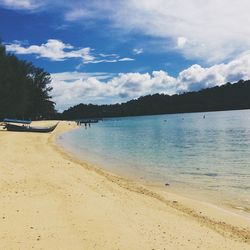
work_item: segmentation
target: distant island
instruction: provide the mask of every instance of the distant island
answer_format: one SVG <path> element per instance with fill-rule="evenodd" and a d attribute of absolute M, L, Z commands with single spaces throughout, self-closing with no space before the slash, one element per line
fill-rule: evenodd
<path fill-rule="evenodd" d="M 181 113 L 198 112 L 219 111 L 231 110 L 250 109 L 250 80 L 245 81 L 241 80 L 236 83 L 228 83 L 224 85 L 214 87 L 205 89 L 195 92 L 189 92 L 177 95 L 177 94 L 170 96 L 171 95 L 159 94 L 149 95 L 120 104 L 107 105 L 79 104 L 64 111 L 60 116 L 63 119 L 68 119 L 70 120 L 82 118 L 100 118 L 111 117 L 134 116 L 148 115 L 165 114 Z"/>

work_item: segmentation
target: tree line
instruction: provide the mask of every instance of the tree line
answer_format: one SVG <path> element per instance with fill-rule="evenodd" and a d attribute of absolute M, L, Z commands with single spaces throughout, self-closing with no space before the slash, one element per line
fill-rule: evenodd
<path fill-rule="evenodd" d="M 50 91 L 53 89 L 50 85 L 51 81 L 50 74 L 26 61 L 18 59 L 15 55 L 7 53 L 4 45 L 0 43 L 0 119 L 6 118 L 31 119 L 48 119 L 54 117 L 56 113 L 55 110 L 55 103 L 51 100 Z"/>
<path fill-rule="evenodd" d="M 246 81 L 241 80 L 234 84 L 228 83 L 224 85 L 205 89 L 195 92 L 189 92 L 177 95 L 177 94 L 171 96 L 169 95 L 159 94 L 149 95 L 120 104 L 106 105 L 80 104 L 70 108 L 62 113 L 61 118 L 70 120 L 84 118 L 103 118 L 108 117 L 131 116 L 165 114 L 177 113 L 198 112 L 216 111 L 250 109 L 250 80 Z"/>

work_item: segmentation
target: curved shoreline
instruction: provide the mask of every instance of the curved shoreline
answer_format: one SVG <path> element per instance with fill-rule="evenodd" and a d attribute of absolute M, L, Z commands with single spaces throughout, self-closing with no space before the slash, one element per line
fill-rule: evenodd
<path fill-rule="evenodd" d="M 109 120 L 103 124 L 97 125 L 96 129 L 85 130 L 81 129 L 64 134 L 56 141 L 67 151 L 72 152 L 73 155 L 84 162 L 89 163 L 107 171 L 150 187 L 157 187 L 173 192 L 182 196 L 197 200 L 214 204 L 247 216 L 250 216 L 250 197 L 248 180 L 249 176 L 247 172 L 247 153 L 246 149 L 240 147 L 237 143 L 233 146 L 226 143 L 222 147 L 222 140 L 229 141 L 236 136 L 229 134 L 224 138 L 225 133 L 219 132 L 210 124 L 213 133 L 220 133 L 218 141 L 207 138 L 207 128 L 189 128 L 193 131 L 200 131 L 199 137 L 193 136 L 197 139 L 192 139 L 186 135 L 185 131 L 180 128 L 183 133 L 183 137 L 179 142 L 178 135 L 173 136 L 174 130 L 169 131 L 172 125 L 160 125 L 163 118 L 151 123 L 151 117 L 144 120 L 132 118 L 116 121 L 116 119 Z M 162 144 L 157 142 L 159 136 L 154 136 L 151 130 L 156 124 L 161 127 L 162 138 Z M 147 130 L 146 134 L 138 128 L 146 121 Z M 135 130 L 139 131 L 141 138 L 137 138 L 137 132 L 134 137 L 130 132 Z M 130 128 L 131 121 L 136 123 Z M 200 145 L 197 152 L 197 145 Z M 115 139 L 110 139 L 110 135 Z M 211 147 L 211 143 L 216 146 Z M 220 144 L 220 149 L 216 150 Z M 164 134 L 168 134 L 165 138 Z"/>
<path fill-rule="evenodd" d="M 76 158 L 72 153 L 68 152 L 59 145 L 56 141 L 57 137 L 62 133 L 59 133 L 50 138 L 50 143 L 54 146 L 55 150 L 61 154 L 62 156 L 88 170 L 93 171 L 98 174 L 104 177 L 109 181 L 129 191 L 148 196 L 159 201 L 172 208 L 182 213 L 191 217 L 197 221 L 201 224 L 210 228 L 214 230 L 222 235 L 226 237 L 233 238 L 238 241 L 241 241 L 250 244 L 250 218 L 243 218 L 248 220 L 248 227 L 244 228 L 234 225 L 230 224 L 227 219 L 231 219 L 231 216 L 239 216 L 238 214 L 234 213 L 213 205 L 213 209 L 218 210 L 217 213 L 221 209 L 222 212 L 228 213 L 229 218 L 225 219 L 227 222 L 218 220 L 211 218 L 209 214 L 204 216 L 202 212 L 188 206 L 184 201 L 185 200 L 192 203 L 198 203 L 203 204 L 198 201 L 189 198 L 181 197 L 177 194 L 166 191 L 167 195 L 171 195 L 173 197 L 171 199 L 167 199 L 164 195 L 159 193 L 160 189 L 155 191 L 141 184 L 114 174 L 106 170 L 104 170 L 92 164 L 88 163 Z M 208 204 L 202 203 L 207 206 L 212 204 L 206 203 Z M 63 133 L 69 132 L 68 131 L 64 131 Z"/>
<path fill-rule="evenodd" d="M 61 122 L 53 134 L 1 132 L 0 141 L 1 148 L 0 157 L 0 249 L 89 249 L 191 249 L 250 249 L 250 222 L 242 217 L 220 209 L 166 192 L 162 193 L 108 172 L 78 160 L 60 148 L 55 142 L 56 136 L 76 127 L 72 122 Z M 43 125 L 51 122 L 38 122 L 38 125 Z"/>

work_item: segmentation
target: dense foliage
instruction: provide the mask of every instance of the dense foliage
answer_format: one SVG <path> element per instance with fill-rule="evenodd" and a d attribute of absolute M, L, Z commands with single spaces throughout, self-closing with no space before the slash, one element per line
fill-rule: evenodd
<path fill-rule="evenodd" d="M 51 79 L 49 74 L 41 69 L 34 66 L 30 63 L 20 60 L 15 56 L 7 53 L 4 46 L 0 43 L 0 119 L 6 118 L 33 119 L 49 118 L 55 115 L 54 103 L 51 100 L 49 93 L 52 89 L 50 86 Z"/>
<path fill-rule="evenodd" d="M 206 89 L 195 92 L 191 92 L 172 96 L 161 94 L 148 95 L 135 100 L 120 104 L 108 105 L 96 105 L 88 104 L 90 105 L 80 104 L 70 108 L 62 113 L 62 118 L 67 119 L 92 118 L 124 116 L 146 115 L 161 114 L 174 113 L 197 112 L 244 109 L 250 109 L 250 81 L 245 81 L 241 80 L 235 84 L 228 83 L 224 85 Z"/>

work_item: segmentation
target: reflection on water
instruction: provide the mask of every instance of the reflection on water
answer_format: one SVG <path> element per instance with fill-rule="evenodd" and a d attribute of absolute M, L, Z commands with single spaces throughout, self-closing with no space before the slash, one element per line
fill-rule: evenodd
<path fill-rule="evenodd" d="M 188 189 L 205 191 L 227 202 L 244 203 L 245 206 L 250 206 L 250 190 L 249 186 L 250 180 L 250 110 L 243 111 L 211 112 L 205 114 L 205 120 L 203 117 L 204 113 L 183 114 L 117 118 L 108 119 L 87 129 L 81 128 L 61 136 L 60 142 L 65 147 L 84 159 L 90 162 L 118 173 L 163 183 L 167 182 L 183 191 Z"/>

